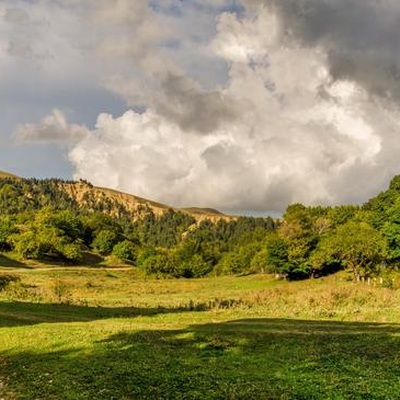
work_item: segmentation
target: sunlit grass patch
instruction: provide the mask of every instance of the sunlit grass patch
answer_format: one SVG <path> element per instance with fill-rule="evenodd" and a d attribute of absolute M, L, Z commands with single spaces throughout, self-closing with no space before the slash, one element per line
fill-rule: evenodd
<path fill-rule="evenodd" d="M 0 350 L 5 364 L 3 370 L 8 380 L 7 390 L 19 399 L 226 399 L 337 399 L 396 398 L 400 389 L 400 309 L 400 294 L 398 290 L 352 283 L 344 274 L 322 279 L 293 283 L 275 280 L 273 276 L 224 277 L 187 280 L 140 280 L 133 270 L 91 270 L 67 268 L 60 270 L 20 270 L 11 272 L 20 278 L 0 294 Z M 3 398 L 14 398 L 7 394 Z"/>

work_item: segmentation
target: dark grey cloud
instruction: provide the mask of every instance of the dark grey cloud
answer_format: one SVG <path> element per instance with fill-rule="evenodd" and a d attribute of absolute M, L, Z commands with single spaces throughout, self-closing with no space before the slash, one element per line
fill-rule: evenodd
<path fill-rule="evenodd" d="M 400 37 L 398 33 L 400 24 L 400 5 L 399 1 L 387 0 L 380 1 L 372 0 L 268 0 L 264 3 L 278 14 L 282 21 L 282 34 L 289 43 L 298 43 L 302 46 L 319 47 L 327 52 L 331 76 L 335 80 L 346 79 L 353 80 L 360 84 L 373 94 L 385 97 L 394 97 L 400 101 Z"/>
<path fill-rule="evenodd" d="M 156 110 L 178 125 L 183 131 L 194 131 L 203 134 L 214 132 L 222 125 L 228 123 L 233 123 L 238 116 L 240 109 L 239 104 L 230 98 L 226 98 L 221 90 L 211 91 L 203 90 L 198 84 L 184 76 L 168 74 L 161 86 L 162 92 L 164 97 L 161 102 L 156 101 L 155 106 Z"/>

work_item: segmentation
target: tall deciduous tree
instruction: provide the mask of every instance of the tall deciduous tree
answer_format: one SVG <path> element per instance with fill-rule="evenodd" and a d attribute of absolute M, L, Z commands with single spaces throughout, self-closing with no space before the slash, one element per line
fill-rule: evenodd
<path fill-rule="evenodd" d="M 345 224 L 338 227 L 333 235 L 325 237 L 319 244 L 312 257 L 312 264 L 317 268 L 322 268 L 326 265 L 336 263 L 340 263 L 342 267 L 351 269 L 356 279 L 363 275 L 368 276 L 377 271 L 379 266 L 385 258 L 387 250 L 387 244 L 385 239 L 381 233 L 365 222 L 358 222 L 350 221 Z"/>

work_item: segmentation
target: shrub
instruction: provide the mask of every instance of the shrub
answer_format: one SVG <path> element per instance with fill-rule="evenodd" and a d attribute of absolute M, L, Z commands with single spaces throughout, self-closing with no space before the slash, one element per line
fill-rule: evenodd
<path fill-rule="evenodd" d="M 110 254 L 118 241 L 118 237 L 117 233 L 113 230 L 108 229 L 104 229 L 99 232 L 96 236 L 94 240 L 93 239 L 92 247 L 100 253 L 103 254 Z"/>
<path fill-rule="evenodd" d="M 17 276 L 10 274 L 0 274 L 0 291 L 2 291 L 12 282 L 16 282 L 20 281 L 20 278 Z"/>
<path fill-rule="evenodd" d="M 136 257 L 136 249 L 133 243 L 127 240 L 118 243 L 113 247 L 112 254 L 118 258 L 122 260 L 124 260 L 135 261 Z"/>

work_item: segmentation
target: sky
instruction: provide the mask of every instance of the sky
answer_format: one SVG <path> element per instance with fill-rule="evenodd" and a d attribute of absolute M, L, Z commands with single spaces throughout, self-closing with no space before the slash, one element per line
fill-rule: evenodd
<path fill-rule="evenodd" d="M 386 187 L 390 179 L 400 171 L 400 2 L 395 0 L 30 0 L 0 0 L 0 168 L 23 176 L 87 179 L 96 185 L 110 187 L 175 206 L 204 206 L 244 213 L 280 212 L 293 202 L 314 205 L 360 204 Z"/>

